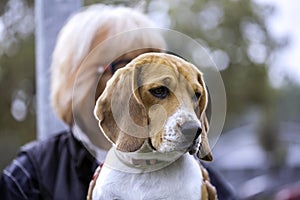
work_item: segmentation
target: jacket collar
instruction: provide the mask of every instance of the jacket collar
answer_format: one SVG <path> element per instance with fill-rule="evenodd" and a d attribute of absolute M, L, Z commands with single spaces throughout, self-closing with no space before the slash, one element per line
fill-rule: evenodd
<path fill-rule="evenodd" d="M 77 124 L 73 125 L 72 130 L 74 137 L 84 145 L 84 146 L 90 153 L 92 155 L 97 159 L 99 163 L 102 163 L 106 157 L 107 151 L 101 149 L 95 146 L 90 140 L 87 136 L 81 129 Z"/>

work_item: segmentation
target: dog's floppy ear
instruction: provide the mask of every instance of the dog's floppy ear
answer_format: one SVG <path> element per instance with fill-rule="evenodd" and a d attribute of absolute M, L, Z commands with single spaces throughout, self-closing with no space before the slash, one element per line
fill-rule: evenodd
<path fill-rule="evenodd" d="M 204 113 L 201 118 L 200 120 L 202 128 L 201 139 L 200 148 L 199 146 L 199 151 L 197 153 L 197 157 L 200 159 L 208 161 L 212 161 L 213 159 L 212 152 L 211 154 L 211 149 L 209 145 L 207 134 L 209 127 L 208 121 L 205 113 Z"/>
<path fill-rule="evenodd" d="M 119 69 L 107 83 L 107 85 L 101 96 L 97 100 L 94 112 L 95 117 L 99 120 L 99 125 L 105 135 L 116 147 L 119 151 L 132 152 L 138 150 L 143 144 L 148 135 L 147 127 L 147 118 L 146 111 L 135 90 L 138 88 L 134 88 L 135 83 L 134 74 L 135 66 L 128 64 L 125 68 Z"/>
<path fill-rule="evenodd" d="M 208 101 L 206 86 L 203 80 L 203 78 L 201 74 L 199 74 L 198 79 L 198 80 L 203 88 L 203 90 L 200 102 L 199 104 L 198 115 L 199 116 L 202 130 L 201 137 L 201 141 L 198 152 L 197 153 L 197 157 L 200 159 L 208 161 L 212 161 L 213 159 L 212 152 L 211 154 L 211 149 L 209 145 L 207 134 L 209 129 L 209 125 L 208 120 L 205 113 L 207 105 L 207 101 Z"/>

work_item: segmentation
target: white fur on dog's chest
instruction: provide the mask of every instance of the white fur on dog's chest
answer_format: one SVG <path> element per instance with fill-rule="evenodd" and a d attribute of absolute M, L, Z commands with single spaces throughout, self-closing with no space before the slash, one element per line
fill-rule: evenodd
<path fill-rule="evenodd" d="M 164 199 L 168 200 L 179 199 L 200 200 L 201 194 L 202 174 L 199 165 L 193 157 L 189 154 L 185 154 L 168 166 L 156 171 L 144 173 L 129 173 L 116 170 L 104 165 L 98 178 L 93 193 L 93 200 L 107 199 L 130 200 L 159 200 Z"/>

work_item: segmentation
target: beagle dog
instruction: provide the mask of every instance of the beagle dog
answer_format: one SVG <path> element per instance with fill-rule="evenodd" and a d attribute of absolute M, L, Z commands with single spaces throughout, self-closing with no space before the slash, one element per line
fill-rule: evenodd
<path fill-rule="evenodd" d="M 108 153 L 104 164 L 98 170 L 95 177 L 91 183 L 89 190 L 88 199 L 99 200 L 115 199 L 122 200 L 186 199 L 193 200 L 217 198 L 215 188 L 211 185 L 206 171 L 195 158 L 211 161 L 212 157 L 207 137 L 208 123 L 205 113 L 208 98 L 205 84 L 201 73 L 195 66 L 176 56 L 163 53 L 145 53 L 134 59 L 123 68 L 118 70 L 108 82 L 104 91 L 97 101 L 94 111 L 95 116 L 99 122 L 100 128 L 113 146 Z"/>

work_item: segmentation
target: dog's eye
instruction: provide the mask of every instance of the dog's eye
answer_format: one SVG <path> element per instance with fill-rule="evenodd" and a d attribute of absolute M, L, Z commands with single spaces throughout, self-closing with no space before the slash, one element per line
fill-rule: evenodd
<path fill-rule="evenodd" d="M 193 99 L 196 101 L 201 97 L 201 93 L 199 92 L 195 92 Z"/>
<path fill-rule="evenodd" d="M 168 88 L 164 86 L 159 86 L 161 87 L 154 88 L 149 90 L 149 91 L 153 96 L 157 98 L 162 99 L 166 98 L 169 94 L 170 92 Z"/>

